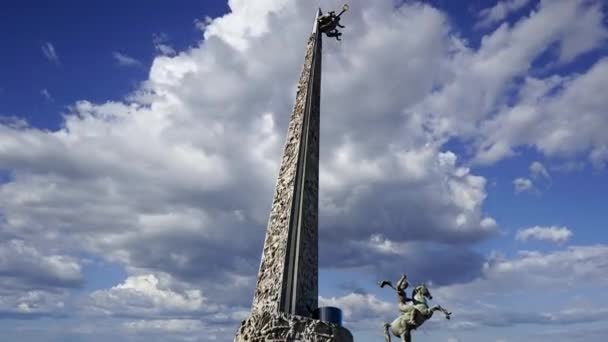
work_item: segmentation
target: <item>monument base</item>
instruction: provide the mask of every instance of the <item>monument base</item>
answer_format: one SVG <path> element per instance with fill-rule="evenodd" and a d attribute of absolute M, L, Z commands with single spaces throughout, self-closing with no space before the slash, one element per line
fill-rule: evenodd
<path fill-rule="evenodd" d="M 325 322 L 307 317 L 288 314 L 277 312 L 266 312 L 259 314 L 253 314 L 247 319 L 242 322 L 235 338 L 233 342 L 264 342 L 268 341 L 279 342 L 353 342 L 352 334 L 345 328 L 334 324 Z"/>

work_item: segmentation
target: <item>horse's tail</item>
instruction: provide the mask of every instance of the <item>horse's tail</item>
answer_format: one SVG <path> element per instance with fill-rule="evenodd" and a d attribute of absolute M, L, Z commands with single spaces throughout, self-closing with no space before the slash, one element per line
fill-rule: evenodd
<path fill-rule="evenodd" d="M 388 323 L 384 323 L 384 324 L 385 342 L 391 342 L 391 338 L 390 334 L 389 329 L 391 325 Z"/>

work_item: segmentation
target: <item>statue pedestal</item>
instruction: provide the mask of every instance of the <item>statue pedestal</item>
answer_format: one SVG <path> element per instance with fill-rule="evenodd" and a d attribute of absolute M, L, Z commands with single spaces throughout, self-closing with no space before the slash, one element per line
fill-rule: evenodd
<path fill-rule="evenodd" d="M 288 314 L 277 312 L 265 312 L 258 314 L 252 314 L 249 318 L 242 322 L 235 338 L 233 342 L 264 342 L 268 341 L 279 342 L 353 342 L 352 334 L 345 328 L 334 324 L 325 322 L 307 317 Z"/>

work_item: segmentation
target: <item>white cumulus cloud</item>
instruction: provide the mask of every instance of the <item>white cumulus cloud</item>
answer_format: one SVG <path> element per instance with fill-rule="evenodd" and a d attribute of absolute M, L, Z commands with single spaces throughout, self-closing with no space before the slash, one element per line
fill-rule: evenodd
<path fill-rule="evenodd" d="M 162 277 L 154 274 L 143 274 L 145 275 L 132 276 L 128 277 L 125 282 L 117 285 L 107 290 L 100 290 L 96 291 L 91 294 L 92 304 L 93 308 L 108 313 L 116 313 L 138 315 L 144 316 L 158 314 L 165 312 L 180 313 L 190 313 L 202 310 L 205 300 L 200 290 L 192 288 L 176 290 L 170 287 L 173 285 L 170 278 L 166 276 Z"/>

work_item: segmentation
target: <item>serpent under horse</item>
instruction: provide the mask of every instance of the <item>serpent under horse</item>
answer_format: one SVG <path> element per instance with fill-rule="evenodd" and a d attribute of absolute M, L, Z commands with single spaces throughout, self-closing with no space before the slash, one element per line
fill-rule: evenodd
<path fill-rule="evenodd" d="M 439 305 L 436 305 L 430 308 L 427 303 L 427 299 L 432 299 L 430 292 L 424 283 L 416 286 L 412 292 L 412 297 L 413 305 L 407 305 L 404 309 L 400 309 L 402 314 L 391 323 L 385 323 L 384 328 L 385 342 L 391 342 L 391 333 L 396 336 L 401 338 L 401 342 L 411 342 L 411 331 L 416 329 L 433 316 L 434 312 L 439 311 L 443 312 L 447 320 L 450 319 L 451 312 L 447 310 Z"/>

